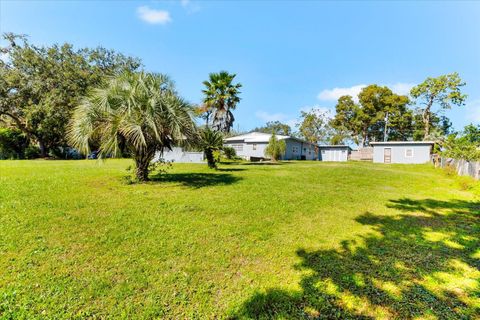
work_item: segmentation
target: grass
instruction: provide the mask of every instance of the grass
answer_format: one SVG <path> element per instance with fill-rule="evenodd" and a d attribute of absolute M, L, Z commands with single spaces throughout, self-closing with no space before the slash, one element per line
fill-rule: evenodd
<path fill-rule="evenodd" d="M 292 162 L 275 165 L 223 164 L 218 171 L 207 170 L 206 165 L 176 164 L 171 172 L 147 184 L 127 185 L 122 180 L 128 160 L 109 160 L 104 163 L 93 161 L 0 161 L 0 318 L 284 318 L 478 319 L 480 311 L 480 208 L 478 183 L 465 184 L 462 180 L 426 165 L 380 165 L 356 162 L 342 163 Z"/>

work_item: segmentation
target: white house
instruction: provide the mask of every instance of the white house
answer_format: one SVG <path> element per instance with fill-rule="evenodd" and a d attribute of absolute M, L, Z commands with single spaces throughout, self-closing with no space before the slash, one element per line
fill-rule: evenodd
<path fill-rule="evenodd" d="M 327 161 L 344 162 L 348 160 L 348 157 L 351 152 L 351 148 L 349 146 L 343 145 L 320 145 L 319 147 L 318 145 L 319 151 L 319 160 L 323 161 Z"/>
<path fill-rule="evenodd" d="M 432 141 L 392 141 L 388 142 L 371 142 L 370 144 L 373 148 L 373 162 L 378 163 L 390 163 L 415 164 L 426 163 L 430 161 L 434 142 Z"/>
<path fill-rule="evenodd" d="M 247 134 L 231 137 L 224 140 L 224 145 L 232 147 L 235 149 L 237 156 L 241 157 L 247 160 L 255 160 L 269 158 L 265 154 L 265 150 L 271 137 L 271 134 L 256 132 L 252 132 Z M 294 137 L 281 135 L 276 135 L 277 139 L 286 141 L 286 150 L 285 154 L 282 158 L 282 160 L 317 160 L 316 145 Z"/>

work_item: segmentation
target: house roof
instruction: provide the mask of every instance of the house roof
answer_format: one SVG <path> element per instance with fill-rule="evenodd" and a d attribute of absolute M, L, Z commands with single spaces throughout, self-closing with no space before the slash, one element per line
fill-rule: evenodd
<path fill-rule="evenodd" d="M 411 145 L 422 145 L 427 144 L 432 145 L 436 143 L 433 141 L 388 141 L 386 142 L 370 142 L 369 144 L 374 146 L 375 145 L 406 145 L 404 144 Z"/>
<path fill-rule="evenodd" d="M 351 147 L 347 145 L 320 145 L 317 147 L 322 148 L 346 148 L 351 149 Z"/>
<path fill-rule="evenodd" d="M 242 141 L 248 143 L 268 143 L 270 138 L 271 138 L 271 134 L 267 133 L 257 132 L 251 132 L 249 133 L 224 139 L 225 142 L 240 141 Z M 277 139 L 280 140 L 292 139 L 295 140 L 302 142 L 312 144 L 308 142 L 291 136 L 281 135 L 276 135 Z"/>

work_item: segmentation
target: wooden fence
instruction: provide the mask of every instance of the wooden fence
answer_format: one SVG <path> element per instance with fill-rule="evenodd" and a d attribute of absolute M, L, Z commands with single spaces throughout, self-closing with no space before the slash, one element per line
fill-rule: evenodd
<path fill-rule="evenodd" d="M 365 147 L 357 150 L 352 151 L 350 155 L 350 160 L 365 161 L 372 161 L 373 159 L 373 148 L 371 147 Z"/>
<path fill-rule="evenodd" d="M 480 162 L 470 162 L 465 160 L 461 160 L 448 158 L 439 158 L 438 161 L 434 161 L 435 165 L 442 168 L 449 167 L 454 167 L 458 175 L 466 176 L 470 176 L 477 180 L 480 180 Z"/>

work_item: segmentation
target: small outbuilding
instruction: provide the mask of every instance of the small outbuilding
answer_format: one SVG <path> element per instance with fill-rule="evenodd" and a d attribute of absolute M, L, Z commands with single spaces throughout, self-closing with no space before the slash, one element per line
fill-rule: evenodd
<path fill-rule="evenodd" d="M 327 161 L 342 162 L 347 161 L 350 153 L 351 153 L 351 149 L 349 146 L 343 145 L 320 145 L 319 147 L 318 145 L 319 151 L 319 160 L 322 161 Z"/>
<path fill-rule="evenodd" d="M 389 163 L 412 164 L 418 164 L 430 162 L 434 141 L 390 141 L 388 142 L 371 142 L 370 144 L 373 148 L 373 163 Z"/>

